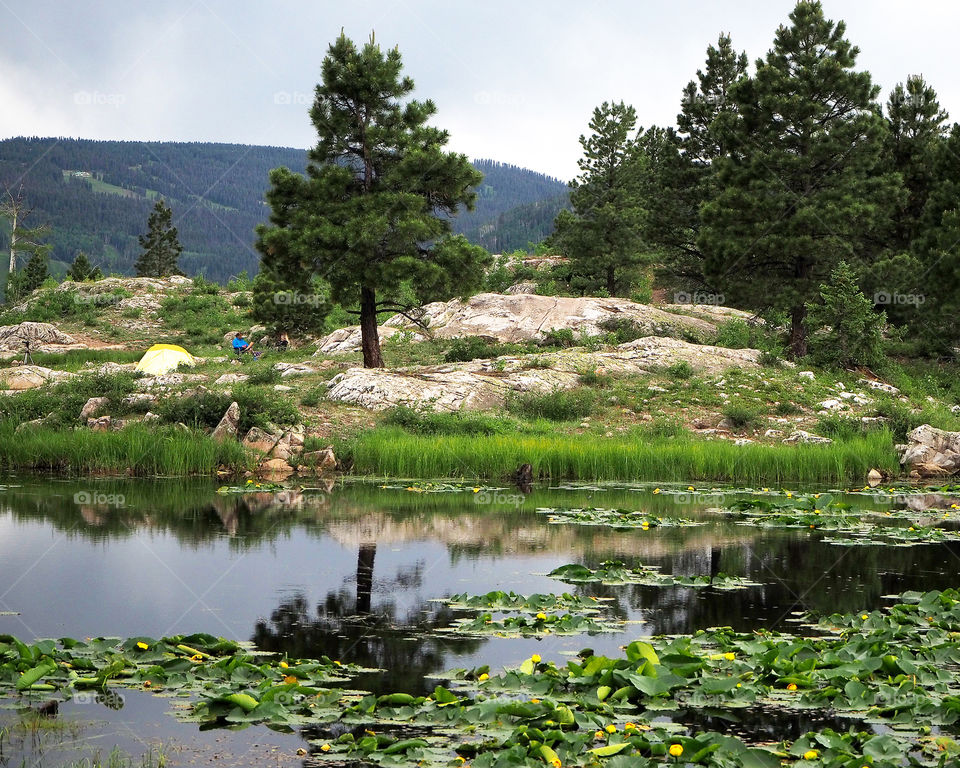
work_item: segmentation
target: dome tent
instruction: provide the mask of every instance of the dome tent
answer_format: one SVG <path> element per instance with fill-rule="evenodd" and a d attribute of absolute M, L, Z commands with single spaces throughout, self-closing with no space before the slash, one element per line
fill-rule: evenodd
<path fill-rule="evenodd" d="M 157 376 L 171 372 L 181 365 L 190 366 L 195 365 L 195 358 L 182 347 L 170 344 L 156 344 L 146 351 L 134 370 Z"/>

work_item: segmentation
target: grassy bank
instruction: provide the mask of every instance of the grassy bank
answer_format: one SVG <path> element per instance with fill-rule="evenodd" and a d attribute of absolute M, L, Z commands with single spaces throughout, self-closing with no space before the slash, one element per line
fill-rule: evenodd
<path fill-rule="evenodd" d="M 63 431 L 41 428 L 24 430 L 15 435 L 12 423 L 0 423 L 0 467 L 7 469 L 54 470 L 68 472 L 98 472 L 140 475 L 174 475 L 215 474 L 220 466 L 243 469 L 249 461 L 241 445 L 236 442 L 217 443 L 200 432 L 187 432 L 173 428 L 152 429 L 135 426 L 112 432 L 95 432 L 83 429 Z"/>
<path fill-rule="evenodd" d="M 765 484 L 781 482 L 862 482 L 872 467 L 895 474 L 899 469 L 890 432 L 882 431 L 825 445 L 736 445 L 727 441 L 709 441 L 692 437 L 656 438 L 648 440 L 558 435 L 414 435 L 397 428 L 384 427 L 361 434 L 347 446 L 356 473 L 400 477 L 467 477 L 504 479 L 525 463 L 532 464 L 534 476 L 585 481 L 707 481 Z"/>

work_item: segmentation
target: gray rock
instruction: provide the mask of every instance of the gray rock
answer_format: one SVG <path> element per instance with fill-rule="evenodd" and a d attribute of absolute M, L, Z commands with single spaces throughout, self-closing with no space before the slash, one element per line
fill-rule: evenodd
<path fill-rule="evenodd" d="M 798 372 L 797 376 L 804 379 L 811 380 L 815 380 L 815 374 L 811 371 L 805 371 L 807 370 Z"/>
<path fill-rule="evenodd" d="M 86 423 L 87 423 L 88 428 L 95 432 L 101 432 L 110 431 L 112 423 L 111 417 L 109 415 L 95 418 L 88 418 Z"/>
<path fill-rule="evenodd" d="M 17 366 L 0 370 L 0 390 L 8 390 L 19 391 L 36 388 L 45 384 L 75 377 L 76 374 L 49 369 L 38 365 L 27 365 L 23 366 Z"/>
<path fill-rule="evenodd" d="M 105 407 L 109 402 L 109 398 L 105 397 L 90 397 L 83 407 L 80 413 L 79 417 L 81 421 L 85 421 L 96 414 L 101 409 Z"/>
<path fill-rule="evenodd" d="M 65 351 L 69 349 L 82 349 L 86 346 L 78 342 L 72 337 L 61 331 L 52 324 L 37 322 L 23 322 L 16 325 L 0 326 L 0 351 L 6 351 L 23 354 L 25 347 L 24 342 L 29 342 L 31 350 L 35 352 L 52 352 Z"/>
<path fill-rule="evenodd" d="M 796 443 L 815 444 L 829 444 L 833 442 L 832 439 L 812 434 L 803 430 L 795 430 L 782 442 L 790 444 Z"/>
<path fill-rule="evenodd" d="M 243 382 L 249 379 L 249 375 L 240 373 L 227 373 L 229 374 L 224 374 L 217 378 L 213 383 L 213 385 L 225 385 Z"/>
<path fill-rule="evenodd" d="M 268 453 L 272 450 L 279 440 L 279 436 L 275 434 L 271 434 L 257 427 L 252 427 L 243 439 L 243 445 L 248 448 L 264 453 Z"/>
<path fill-rule="evenodd" d="M 897 395 L 901 392 L 898 388 L 880 381 L 865 379 L 867 378 L 860 378 L 858 383 L 875 390 L 884 392 L 893 395 Z"/>
<path fill-rule="evenodd" d="M 220 442 L 236 438 L 238 433 L 238 427 L 240 416 L 239 404 L 233 401 L 212 433 L 212 438 Z"/>
<path fill-rule="evenodd" d="M 843 402 L 838 399 L 828 399 L 817 404 L 819 409 L 828 411 L 839 410 L 843 407 Z"/>

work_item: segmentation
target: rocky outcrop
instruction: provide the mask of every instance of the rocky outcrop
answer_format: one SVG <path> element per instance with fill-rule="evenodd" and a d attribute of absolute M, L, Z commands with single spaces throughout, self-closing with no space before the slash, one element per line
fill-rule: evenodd
<path fill-rule="evenodd" d="M 552 329 L 571 329 L 575 334 L 601 335 L 607 332 L 603 325 L 609 321 L 629 322 L 635 324 L 639 331 L 652 336 L 707 335 L 716 330 L 716 324 L 705 319 L 667 312 L 651 306 L 617 298 L 555 297 L 526 294 L 506 294 L 480 293 L 465 301 L 457 300 L 428 304 L 423 309 L 422 320 L 431 336 L 442 338 L 479 336 L 503 342 L 539 341 Z M 319 355 L 354 351 L 360 348 L 360 332 L 358 326 L 338 330 L 319 341 Z M 413 340 L 423 339 L 428 333 L 402 315 L 395 315 L 379 328 L 382 341 L 403 330 L 413 333 Z"/>
<path fill-rule="evenodd" d="M 232 402 L 211 435 L 213 439 L 219 441 L 223 441 L 236 438 L 238 433 L 238 428 L 240 417 L 240 412 L 238 402 Z"/>
<path fill-rule="evenodd" d="M 960 432 L 952 432 L 941 430 L 925 424 L 918 427 L 907 434 L 908 444 L 898 446 L 901 464 L 915 477 L 933 477 L 957 474 L 960 469 Z"/>
<path fill-rule="evenodd" d="M 304 363 L 296 363 L 278 362 L 272 367 L 280 373 L 281 378 L 286 378 L 294 376 L 307 375 L 317 373 L 317 369 Z"/>
<path fill-rule="evenodd" d="M 514 392 L 545 392 L 577 386 L 581 373 L 589 371 L 604 375 L 634 375 L 646 373 L 680 362 L 687 362 L 698 372 L 718 373 L 731 367 L 758 366 L 760 351 L 747 349 L 734 350 L 690 343 L 671 338 L 647 337 L 620 346 L 611 351 L 589 352 L 578 348 L 549 353 L 392 370 L 352 368 L 333 378 L 328 385 L 330 399 L 359 405 L 374 410 L 382 410 L 399 405 L 428 406 L 436 410 L 482 410 L 502 407 L 508 395 Z"/>
<path fill-rule="evenodd" d="M 35 388 L 51 382 L 56 382 L 64 379 L 73 378 L 77 374 L 52 370 L 38 365 L 25 365 L 0 370 L 0 390 L 20 391 Z"/>
<path fill-rule="evenodd" d="M 82 422 L 94 416 L 109 403 L 109 398 L 105 397 L 90 397 L 81 410 L 79 417 Z"/>
<path fill-rule="evenodd" d="M 29 342 L 30 350 L 34 352 L 59 352 L 74 349 L 84 349 L 85 345 L 77 341 L 51 324 L 38 322 L 23 322 L 16 325 L 0 326 L 0 353 L 4 352 L 18 354 L 22 354 L 26 348 L 25 342 Z"/>

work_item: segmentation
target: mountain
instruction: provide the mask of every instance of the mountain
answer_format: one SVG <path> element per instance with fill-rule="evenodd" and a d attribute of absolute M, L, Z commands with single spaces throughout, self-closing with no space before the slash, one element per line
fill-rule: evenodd
<path fill-rule="evenodd" d="M 10 189 L 23 188 L 28 205 L 34 208 L 28 223 L 48 225 L 54 272 L 72 261 L 77 251 L 82 250 L 106 273 L 131 274 L 140 251 L 137 236 L 144 232 L 153 201 L 161 195 L 171 206 L 184 250 L 180 262 L 184 272 L 222 282 L 244 270 L 254 275 L 260 259 L 253 246 L 255 225 L 267 220 L 269 210 L 264 201 L 270 169 L 281 166 L 303 173 L 307 161 L 304 149 L 210 143 L 134 142 L 22 137 L 0 141 L 0 184 Z M 489 160 L 478 160 L 474 165 L 486 175 L 479 189 L 476 210 L 456 217 L 453 227 L 474 241 L 497 250 L 513 250 L 550 232 L 544 215 L 533 215 L 528 225 L 520 208 L 565 196 L 565 184 L 542 174 Z M 6 247 L 9 225 L 0 220 L 0 243 Z"/>

